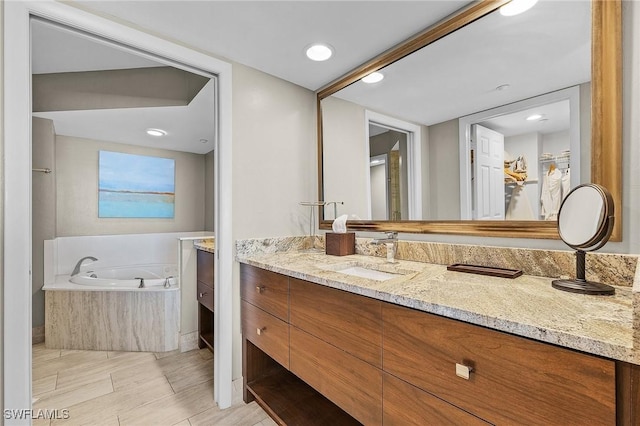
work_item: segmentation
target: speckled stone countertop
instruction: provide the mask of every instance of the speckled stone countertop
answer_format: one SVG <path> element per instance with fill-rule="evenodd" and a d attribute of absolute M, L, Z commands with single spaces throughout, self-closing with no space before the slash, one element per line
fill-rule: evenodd
<path fill-rule="evenodd" d="M 634 286 L 617 286 L 615 296 L 589 296 L 559 291 L 551 287 L 551 278 L 527 275 L 511 279 L 448 271 L 445 265 L 402 260 L 395 264 L 388 264 L 383 258 L 360 255 L 338 257 L 297 251 L 269 253 L 238 253 L 237 261 L 319 284 L 498 330 L 614 359 L 640 365 L 640 277 L 636 276 Z M 379 281 L 347 275 L 336 270 L 348 264 L 358 265 L 389 272 L 401 272 L 399 276 L 386 281 Z"/>
<path fill-rule="evenodd" d="M 204 251 L 212 253 L 215 253 L 215 238 L 205 238 L 207 239 L 195 240 L 194 243 L 194 248 Z"/>

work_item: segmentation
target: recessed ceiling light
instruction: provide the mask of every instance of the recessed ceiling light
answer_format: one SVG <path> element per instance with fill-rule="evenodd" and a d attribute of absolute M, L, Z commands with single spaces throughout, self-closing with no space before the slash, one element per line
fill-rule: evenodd
<path fill-rule="evenodd" d="M 154 128 L 150 128 L 146 130 L 146 133 L 151 136 L 158 137 L 164 136 L 167 135 L 167 132 L 161 129 Z"/>
<path fill-rule="evenodd" d="M 524 12 L 528 10 L 534 6 L 538 0 L 511 0 L 510 2 L 500 7 L 500 14 L 504 16 L 514 16 Z"/>
<path fill-rule="evenodd" d="M 533 121 L 541 119 L 543 116 L 540 114 L 532 114 L 525 119 L 528 121 Z"/>
<path fill-rule="evenodd" d="M 329 46 L 325 44 L 313 44 L 306 49 L 306 54 L 308 58 L 314 61 L 324 61 L 330 58 L 333 53 L 333 49 Z"/>
<path fill-rule="evenodd" d="M 495 90 L 497 91 L 501 91 L 508 90 L 510 88 L 510 84 L 504 84 L 497 86 Z"/>
<path fill-rule="evenodd" d="M 362 82 L 370 84 L 372 83 L 376 83 L 384 79 L 384 75 L 382 73 L 378 72 L 373 72 L 362 78 Z"/>

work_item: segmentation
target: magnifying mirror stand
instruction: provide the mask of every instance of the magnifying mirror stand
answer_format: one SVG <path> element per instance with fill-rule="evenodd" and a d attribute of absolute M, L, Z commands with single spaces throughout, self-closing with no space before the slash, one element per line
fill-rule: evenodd
<path fill-rule="evenodd" d="M 582 250 L 576 250 L 576 279 L 572 280 L 569 279 L 557 280 L 552 281 L 552 287 L 560 290 L 577 293 L 595 295 L 611 295 L 615 293 L 615 290 L 612 286 L 596 282 L 587 281 L 585 277 L 585 262 L 586 252 Z"/>

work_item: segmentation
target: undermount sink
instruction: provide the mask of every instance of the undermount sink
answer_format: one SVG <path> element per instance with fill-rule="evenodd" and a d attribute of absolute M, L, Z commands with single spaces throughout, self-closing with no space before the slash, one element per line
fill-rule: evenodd
<path fill-rule="evenodd" d="M 363 264 L 359 262 L 349 262 L 344 264 L 330 265 L 321 266 L 321 269 L 337 272 L 347 275 L 379 281 L 385 281 L 416 272 L 412 271 L 400 269 L 395 269 L 393 265 Z"/>

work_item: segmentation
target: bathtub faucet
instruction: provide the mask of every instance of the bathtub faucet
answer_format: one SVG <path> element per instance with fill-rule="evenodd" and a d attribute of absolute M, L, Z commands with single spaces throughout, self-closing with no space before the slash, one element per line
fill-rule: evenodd
<path fill-rule="evenodd" d="M 133 279 L 140 280 L 140 284 L 139 284 L 138 288 L 145 288 L 144 278 L 140 277 L 136 277 Z"/>
<path fill-rule="evenodd" d="M 171 282 L 170 280 L 174 278 L 173 276 L 169 276 L 165 278 L 164 284 L 164 288 L 170 288 L 171 284 Z"/>
<path fill-rule="evenodd" d="M 98 259 L 94 257 L 90 256 L 88 256 L 80 259 L 75 266 L 71 274 L 71 276 L 75 276 L 76 275 L 80 272 L 80 268 L 83 262 L 88 259 L 93 261 L 97 261 Z"/>

